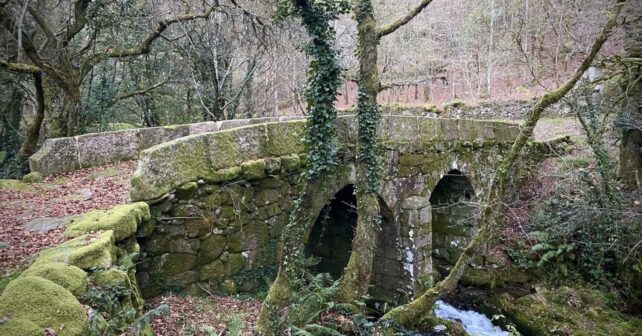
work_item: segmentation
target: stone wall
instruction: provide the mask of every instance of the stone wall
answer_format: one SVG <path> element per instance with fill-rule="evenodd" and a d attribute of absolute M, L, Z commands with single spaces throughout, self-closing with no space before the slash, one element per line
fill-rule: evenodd
<path fill-rule="evenodd" d="M 282 120 L 288 120 L 299 117 L 285 117 L 281 118 L 266 118 L 242 119 L 214 122 L 206 122 L 191 124 L 161 127 L 145 128 L 108 132 L 88 134 L 72 137 L 47 139 L 37 153 L 30 157 L 29 162 L 31 172 L 40 172 L 45 176 L 57 173 L 95 166 L 104 165 L 121 161 L 134 160 L 138 159 L 140 151 L 150 147 L 185 136 L 207 132 L 213 132 L 259 123 L 272 122 Z"/>
<path fill-rule="evenodd" d="M 64 235 L 71 239 L 57 246 L 41 251 L 33 264 L 16 279 L 10 282 L 0 297 L 0 314 L 4 320 L 0 325 L 0 335 L 20 335 L 31 336 L 47 334 L 62 336 L 84 336 L 92 334 L 102 334 L 108 328 L 114 332 L 127 326 L 142 316 L 144 303 L 137 283 L 134 266 L 139 254 L 140 249 L 135 237 L 137 231 L 144 228 L 152 222 L 148 205 L 142 202 L 120 206 L 108 211 L 93 211 L 71 221 Z M 151 335 L 151 330 L 146 326 L 141 326 L 141 335 Z M 51 331 L 45 332 L 48 327 Z"/>

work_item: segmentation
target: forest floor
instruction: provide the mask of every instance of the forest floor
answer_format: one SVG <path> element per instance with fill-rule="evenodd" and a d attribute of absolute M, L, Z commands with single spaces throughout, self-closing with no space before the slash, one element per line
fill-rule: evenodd
<path fill-rule="evenodd" d="M 0 240 L 0 276 L 4 273 L 4 278 L 0 278 L 0 292 L 12 276 L 8 277 L 10 273 L 18 274 L 22 268 L 30 262 L 35 254 L 42 249 L 59 243 L 64 240 L 61 234 L 65 227 L 55 223 L 64 223 L 68 217 L 97 209 L 108 209 L 114 206 L 128 201 L 129 179 L 135 168 L 136 162 L 132 161 L 96 168 L 90 168 L 48 177 L 41 183 L 26 184 L 19 181 L 7 180 L 0 180 Z M 170 306 L 170 313 L 156 318 L 152 321 L 152 327 L 158 335 L 210 335 L 213 331 L 220 335 L 224 331 L 234 328 L 242 331 L 245 336 L 253 333 L 260 306 L 260 299 L 245 297 L 227 297 L 211 296 L 204 298 L 187 297 L 170 294 L 153 299 L 149 303 L 150 309 L 164 303 Z M 569 135 L 576 141 L 583 142 L 582 128 L 573 118 L 543 119 L 536 129 L 535 138 L 539 141 Z"/>

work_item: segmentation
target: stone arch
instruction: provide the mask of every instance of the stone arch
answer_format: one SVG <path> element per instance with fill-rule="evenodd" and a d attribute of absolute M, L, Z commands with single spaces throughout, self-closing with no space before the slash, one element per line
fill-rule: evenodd
<path fill-rule="evenodd" d="M 334 279 L 338 279 L 341 275 L 350 258 L 352 240 L 354 238 L 357 220 L 357 215 L 356 211 L 357 201 L 354 191 L 354 184 L 348 184 L 333 195 L 331 200 L 321 210 L 312 227 L 306 243 L 305 249 L 306 255 L 313 256 L 320 259 L 318 264 L 313 266 L 313 270 L 319 273 L 329 273 Z"/>
<path fill-rule="evenodd" d="M 432 211 L 433 266 L 442 276 L 446 275 L 457 260 L 468 243 L 477 233 L 480 206 L 477 202 L 477 196 L 471 180 L 467 176 L 457 169 L 452 169 L 440 179 L 431 194 L 430 200 Z"/>

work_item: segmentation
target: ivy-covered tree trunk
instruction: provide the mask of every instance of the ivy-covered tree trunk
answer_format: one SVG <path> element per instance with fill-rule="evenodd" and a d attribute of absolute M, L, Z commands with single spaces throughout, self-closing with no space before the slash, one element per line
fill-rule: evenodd
<path fill-rule="evenodd" d="M 624 87 L 626 94 L 623 111 L 619 125 L 622 130 L 622 136 L 618 172 L 623 181 L 628 185 L 633 187 L 642 188 L 642 6 L 633 0 L 627 5 L 625 13 L 626 20 L 624 25 L 625 37 L 625 63 L 628 68 L 626 72 L 627 76 Z"/>
<path fill-rule="evenodd" d="M 336 18 L 339 9 L 328 3 L 309 2 L 305 0 L 293 0 L 281 3 L 282 15 L 294 14 L 299 15 L 311 39 L 306 48 L 306 53 L 311 57 L 306 94 L 308 117 L 304 138 L 308 160 L 304 175 L 306 186 L 300 197 L 296 202 L 288 224 L 284 230 L 281 240 L 283 244 L 277 277 L 270 289 L 261 309 L 258 323 L 258 327 L 262 335 L 277 335 L 290 326 L 289 315 L 293 298 L 292 293 L 302 285 L 305 272 L 303 245 L 305 236 L 310 230 L 315 218 L 312 210 L 330 179 L 336 164 L 336 151 L 335 147 L 336 137 L 335 126 L 337 111 L 334 105 L 341 81 L 342 68 L 340 67 L 334 47 L 335 32 L 329 21 Z"/>
<path fill-rule="evenodd" d="M 559 87 L 541 97 L 534 106 L 530 109 L 525 122 L 521 126 L 521 132 L 513 144 L 508 154 L 499 162 L 492 182 L 490 191 L 484 200 L 480 218 L 478 234 L 467 246 L 446 278 L 434 287 L 430 289 L 408 304 L 397 307 L 383 316 L 382 320 L 393 320 L 403 326 L 411 327 L 420 323 L 426 318 L 439 298 L 450 293 L 455 289 L 467 266 L 475 255 L 478 249 L 486 240 L 488 232 L 496 223 L 496 216 L 502 209 L 506 192 L 506 184 L 509 180 L 510 176 L 509 172 L 513 169 L 524 147 L 532 137 L 535 128 L 544 110 L 558 101 L 572 89 L 589 67 L 616 25 L 616 20 L 626 0 L 615 0 L 615 5 L 604 28 L 594 42 L 589 52 L 571 78 Z"/>
<path fill-rule="evenodd" d="M 359 68 L 358 80 L 359 88 L 357 102 L 357 116 L 359 140 L 358 145 L 356 193 L 357 203 L 357 223 L 355 237 L 352 243 L 352 252 L 341 282 L 339 298 L 341 302 L 351 303 L 367 293 L 370 282 L 373 261 L 375 253 L 377 236 L 380 229 L 380 209 L 377 194 L 380 184 L 381 155 L 377 144 L 376 133 L 381 117 L 377 101 L 377 97 L 379 90 L 378 56 L 377 49 L 379 42 L 372 4 L 370 0 L 353 0 L 353 10 L 357 20 Z"/>

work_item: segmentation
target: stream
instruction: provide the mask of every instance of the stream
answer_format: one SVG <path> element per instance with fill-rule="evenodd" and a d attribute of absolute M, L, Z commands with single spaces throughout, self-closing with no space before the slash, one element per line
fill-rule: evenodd
<path fill-rule="evenodd" d="M 443 301 L 440 300 L 436 302 L 435 313 L 436 316 L 443 319 L 456 321 L 460 322 L 467 333 L 472 336 L 510 336 L 509 332 L 503 330 L 499 327 L 494 325 L 489 318 L 482 314 L 471 310 L 460 310 Z"/>

